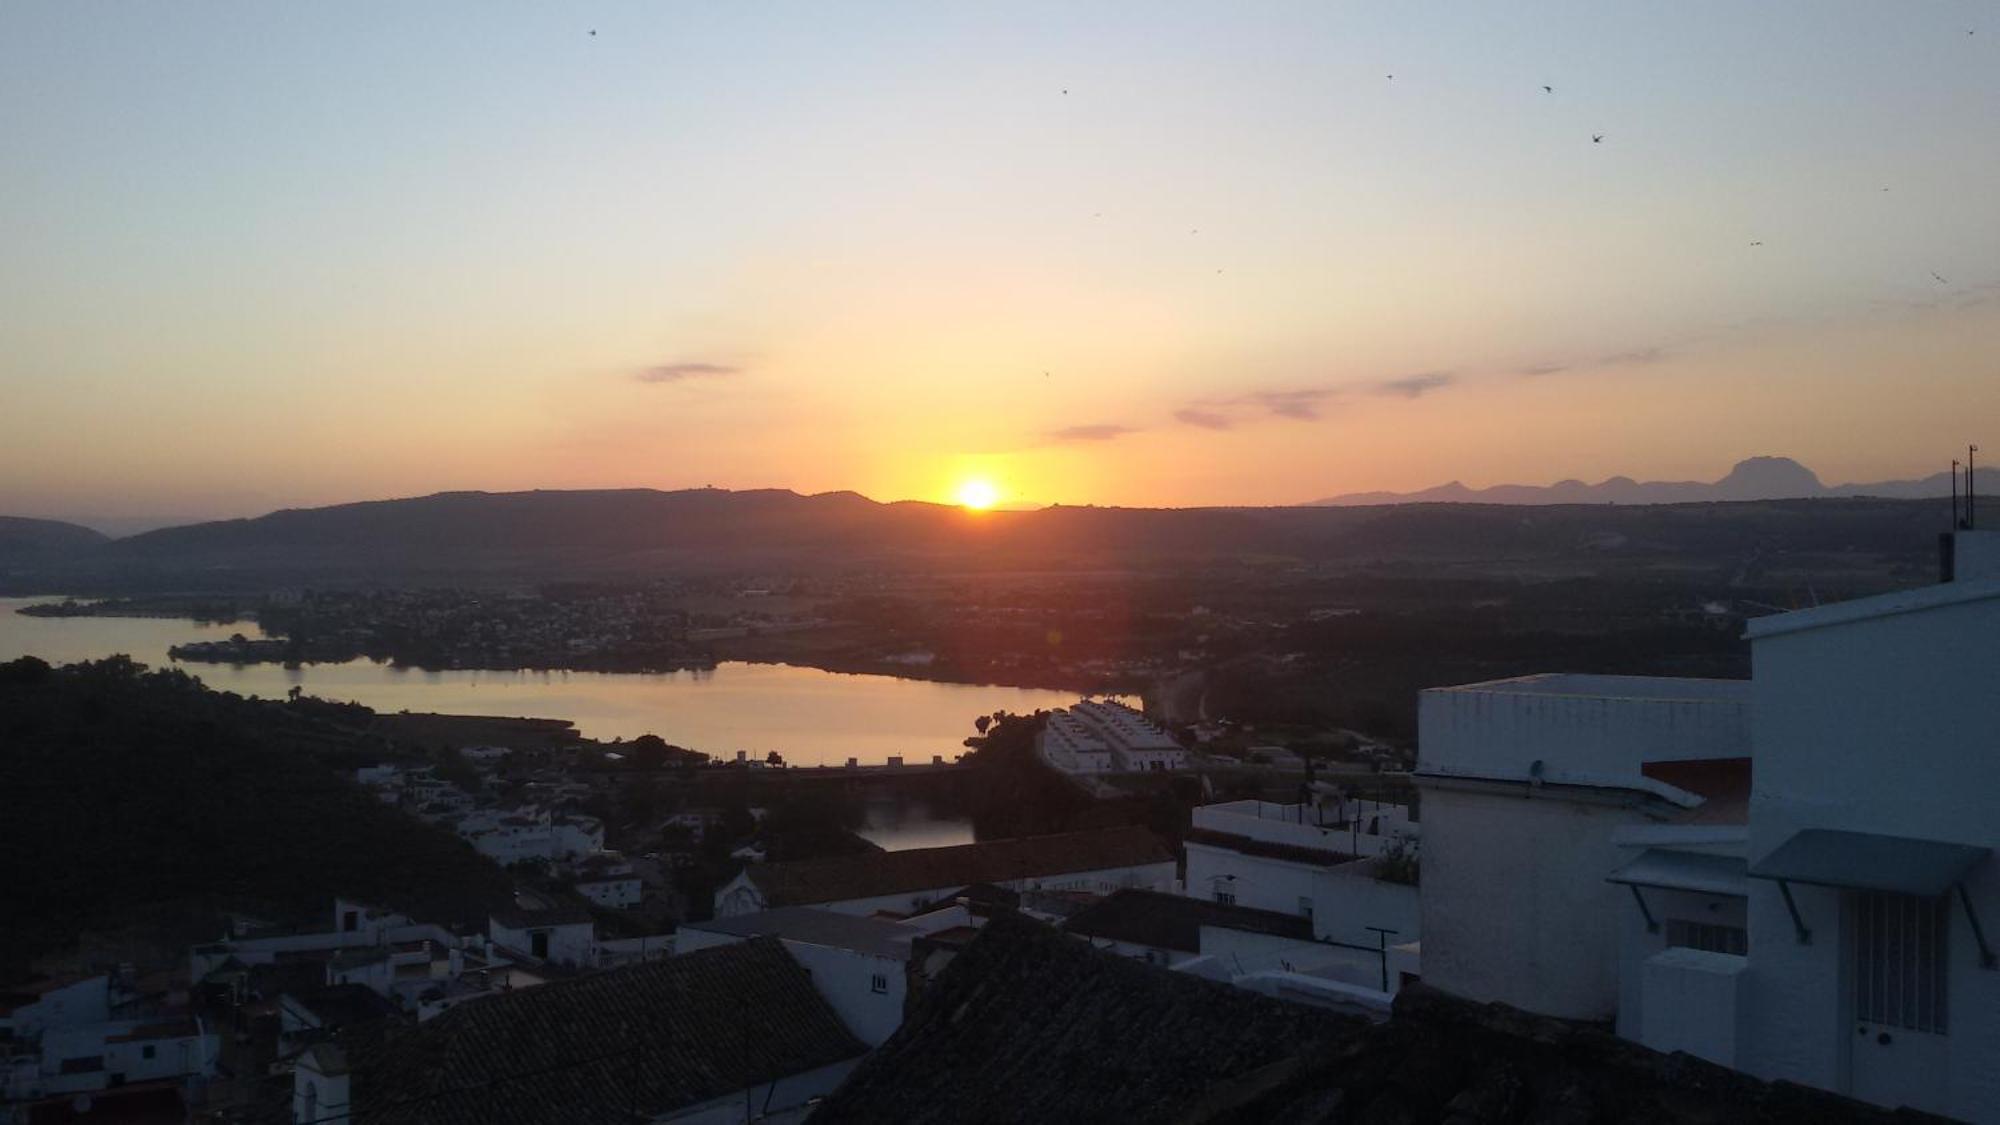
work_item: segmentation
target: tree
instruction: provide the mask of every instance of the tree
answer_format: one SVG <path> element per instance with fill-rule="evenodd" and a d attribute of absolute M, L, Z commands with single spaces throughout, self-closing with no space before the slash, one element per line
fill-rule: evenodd
<path fill-rule="evenodd" d="M 975 728 L 980 735 L 986 735 L 992 720 L 990 716 L 986 715 L 980 715 L 975 719 L 974 724 Z"/>

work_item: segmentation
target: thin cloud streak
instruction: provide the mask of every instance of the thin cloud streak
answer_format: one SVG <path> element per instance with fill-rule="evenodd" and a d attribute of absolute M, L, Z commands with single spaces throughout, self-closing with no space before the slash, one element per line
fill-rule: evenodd
<path fill-rule="evenodd" d="M 1388 380 L 1374 387 L 1377 394 L 1416 399 L 1430 392 L 1448 387 L 1456 381 L 1455 375 L 1449 372 L 1427 372 Z"/>
<path fill-rule="evenodd" d="M 1190 407 L 1177 410 L 1174 415 L 1175 419 L 1181 423 L 1199 428 L 1217 431 L 1230 430 L 1235 424 L 1234 419 L 1224 413 Z"/>
<path fill-rule="evenodd" d="M 693 379 L 723 377 L 739 374 L 742 369 L 736 366 L 701 362 L 680 362 L 649 367 L 634 374 L 634 378 L 641 383 L 652 384 L 669 384 Z"/>
<path fill-rule="evenodd" d="M 1107 423 L 1070 426 L 1047 432 L 1045 436 L 1049 442 L 1061 444 L 1109 441 L 1138 431 L 1135 427 Z"/>
<path fill-rule="evenodd" d="M 1319 419 L 1324 402 L 1336 394 L 1335 388 L 1309 388 L 1300 390 L 1259 392 L 1229 401 L 1258 406 L 1277 416 L 1297 420 L 1314 420 Z"/>

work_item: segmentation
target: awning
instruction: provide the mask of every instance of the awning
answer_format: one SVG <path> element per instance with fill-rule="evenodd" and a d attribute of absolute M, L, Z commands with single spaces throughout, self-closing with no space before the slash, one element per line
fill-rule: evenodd
<path fill-rule="evenodd" d="M 1937 897 L 1949 893 L 1970 870 L 1990 854 L 1990 848 L 1913 838 L 1825 829 L 1804 829 L 1747 869 L 1749 877 L 1827 887 Z"/>
<path fill-rule="evenodd" d="M 1649 848 L 1608 876 L 1606 881 L 1630 886 L 1684 891 L 1747 898 L 1746 861 L 1740 857 L 1680 851 L 1660 848 Z"/>

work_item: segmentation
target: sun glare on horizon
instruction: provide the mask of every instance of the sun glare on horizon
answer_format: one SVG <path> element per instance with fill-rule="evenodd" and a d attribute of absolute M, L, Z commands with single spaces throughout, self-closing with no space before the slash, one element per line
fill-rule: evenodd
<path fill-rule="evenodd" d="M 956 500 L 962 506 L 968 509 L 981 511 L 990 509 L 1000 500 L 1000 490 L 992 481 L 982 478 L 973 478 L 960 483 L 956 491 Z"/>

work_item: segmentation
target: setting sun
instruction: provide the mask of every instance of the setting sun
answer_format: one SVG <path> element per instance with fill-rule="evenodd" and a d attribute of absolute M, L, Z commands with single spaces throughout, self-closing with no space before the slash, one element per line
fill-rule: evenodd
<path fill-rule="evenodd" d="M 978 478 L 963 481 L 958 487 L 956 493 L 957 502 L 968 509 L 983 510 L 992 508 L 1000 498 L 999 488 L 989 480 Z"/>

